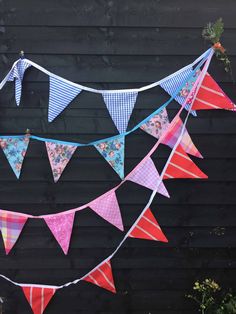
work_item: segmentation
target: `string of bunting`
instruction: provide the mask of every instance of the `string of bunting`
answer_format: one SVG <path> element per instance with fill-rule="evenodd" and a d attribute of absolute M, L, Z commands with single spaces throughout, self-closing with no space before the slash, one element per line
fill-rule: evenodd
<path fill-rule="evenodd" d="M 93 146 L 108 163 L 121 179 L 124 179 L 125 153 L 125 137 L 139 128 L 154 137 L 159 138 L 162 132 L 166 129 L 169 124 L 169 119 L 166 108 L 174 98 L 181 106 L 188 95 L 193 85 L 201 73 L 200 64 L 193 70 L 192 66 L 197 60 L 203 62 L 212 50 L 207 51 L 203 54 L 191 64 L 191 72 L 188 66 L 176 72 L 178 75 L 172 76 L 165 80 L 162 86 L 170 96 L 169 100 L 130 130 L 118 135 L 85 144 L 81 143 L 62 141 L 48 138 L 44 138 L 29 134 L 12 136 L 13 135 L 4 135 L 0 136 L 0 145 L 7 159 L 17 178 L 19 179 L 23 163 L 30 140 L 33 139 L 38 141 L 45 142 L 47 152 L 53 176 L 54 182 L 59 180 L 65 168 L 78 147 L 89 146 Z M 196 112 L 197 110 L 210 109 L 223 109 L 234 110 L 234 104 L 223 91 L 209 73 L 206 73 L 196 98 L 193 103 L 191 112 Z M 195 156 L 202 157 L 192 142 L 187 130 L 185 129 L 182 146 L 186 152 Z M 164 139 L 164 143 L 172 148 L 182 124 L 181 118 L 170 136 L 170 138 Z M 190 98 L 184 106 L 188 109 L 192 100 Z M 183 76 L 183 69 L 185 71 Z M 16 64 L 13 69 L 17 66 Z"/>
<path fill-rule="evenodd" d="M 150 208 L 151 203 L 157 192 L 159 193 L 162 180 L 168 172 L 168 178 L 174 178 L 175 176 L 172 167 L 178 164 L 180 157 L 185 159 L 185 154 L 181 146 L 181 141 L 189 115 L 191 108 L 191 103 L 189 109 L 189 110 L 184 122 L 179 136 L 163 169 L 161 174 L 155 181 L 156 185 L 147 204 L 137 219 L 119 244 L 112 253 L 99 264 L 86 274 L 80 278 L 62 285 L 58 286 L 34 284 L 24 284 L 13 281 L 4 275 L 0 275 L 0 277 L 17 286 L 21 287 L 22 290 L 31 307 L 34 314 L 42 314 L 55 293 L 58 290 L 83 281 L 88 282 L 115 293 L 116 290 L 112 271 L 111 260 L 123 244 L 128 237 L 153 240 L 164 242 L 168 242 L 168 241 L 161 229 Z M 206 72 L 209 65 L 212 54 L 208 58 L 201 75 L 194 85 L 190 95 L 186 98 L 192 97 L 193 101 L 195 99 L 200 88 L 200 86 L 204 78 L 204 72 Z M 160 142 L 160 138 L 150 152 L 148 156 L 144 158 L 145 163 L 147 158 L 151 159 L 150 157 Z M 180 114 L 185 105 L 182 105 L 180 110 L 176 117 Z M 177 178 L 181 177 L 178 171 L 177 173 Z M 186 154 L 188 162 L 190 158 Z M 190 170 L 185 174 L 189 175 Z"/>

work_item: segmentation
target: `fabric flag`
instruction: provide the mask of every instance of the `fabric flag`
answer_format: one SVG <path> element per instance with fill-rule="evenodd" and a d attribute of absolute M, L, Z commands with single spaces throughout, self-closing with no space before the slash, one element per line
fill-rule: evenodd
<path fill-rule="evenodd" d="M 168 242 L 168 241 L 161 229 L 159 225 L 150 208 L 148 208 L 143 214 L 135 226 L 129 234 L 128 236 L 134 238 L 145 239 L 159 241 L 164 242 Z"/>
<path fill-rule="evenodd" d="M 54 182 L 57 182 L 62 174 L 66 166 L 77 148 L 77 146 L 69 145 L 59 144 L 52 142 L 45 142 L 49 160 L 51 167 L 54 180 Z"/>
<path fill-rule="evenodd" d="M 108 192 L 99 197 L 90 203 L 88 206 L 100 216 L 107 221 L 115 226 L 122 231 L 124 230 L 122 219 L 119 206 L 116 195 L 114 191 L 110 192 Z"/>
<path fill-rule="evenodd" d="M 94 284 L 100 287 L 110 291 L 114 293 L 116 293 L 116 289 L 114 283 L 111 264 L 110 260 L 106 260 L 106 261 L 102 263 L 99 267 L 94 270 L 87 275 L 83 280 Z"/>
<path fill-rule="evenodd" d="M 111 117 L 119 132 L 122 133 L 126 132 L 127 126 L 137 98 L 138 92 L 112 92 L 108 93 L 103 93 L 103 98 Z"/>
<path fill-rule="evenodd" d="M 177 95 L 176 97 L 175 95 L 175 100 L 181 105 L 185 102 L 186 98 L 191 90 L 200 72 L 201 71 L 197 71 L 193 74 L 193 73 L 192 66 L 188 68 L 182 69 L 182 71 L 180 71 L 170 78 L 166 80 L 162 83 L 160 85 L 169 95 L 173 97 L 178 89 L 182 88 L 181 87 L 191 74 L 193 75 L 191 77 Z M 189 110 L 189 104 L 186 104 L 185 107 L 186 110 Z M 191 110 L 192 115 L 196 115 L 195 111 Z"/>
<path fill-rule="evenodd" d="M 1 210 L 0 211 L 0 231 L 1 231 L 4 244 L 5 248 L 6 254 L 8 254 L 15 244 L 19 237 L 28 218 L 23 216 L 18 215 L 17 213 L 13 213 Z"/>
<path fill-rule="evenodd" d="M 0 145 L 6 157 L 16 176 L 19 179 L 23 163 L 27 150 L 30 138 L 27 134 L 25 137 L 13 138 L 15 137 L 0 138 Z"/>
<path fill-rule="evenodd" d="M 208 176 L 201 171 L 185 152 L 179 144 L 170 160 L 164 175 L 163 179 L 185 178 L 199 179 L 202 178 L 208 178 Z"/>
<path fill-rule="evenodd" d="M 81 91 L 81 89 L 71 84 L 57 78 L 50 76 L 50 84 L 49 89 L 50 87 L 49 96 L 49 106 L 48 117 L 48 121 L 51 122 L 66 108 L 69 104 Z"/>
<path fill-rule="evenodd" d="M 128 180 L 143 186 L 152 190 L 154 190 L 158 187 L 157 192 L 167 197 L 169 197 L 168 191 L 166 189 L 162 181 L 160 183 L 160 177 L 154 163 L 150 157 L 148 157 L 145 161 L 140 163 L 127 177 L 127 181 Z"/>
<path fill-rule="evenodd" d="M 161 112 L 157 114 L 152 117 L 141 126 L 140 128 L 144 131 L 156 138 L 160 138 L 163 133 L 165 132 L 169 125 L 169 120 L 166 108 L 164 108 L 164 109 L 160 111 Z"/>
<path fill-rule="evenodd" d="M 122 180 L 124 177 L 124 157 L 125 141 L 125 137 L 121 137 L 123 138 L 119 138 L 110 140 L 96 144 L 94 146 L 116 172 L 120 177 Z"/>
<path fill-rule="evenodd" d="M 169 147 L 173 148 L 177 141 L 182 131 L 183 125 L 181 118 L 177 116 L 172 126 L 166 133 L 164 137 L 163 136 L 162 144 L 168 145 Z M 199 158 L 203 158 L 202 156 L 192 141 L 192 140 L 186 128 L 184 127 L 182 138 L 180 142 L 180 144 L 186 153 L 190 154 Z"/>
<path fill-rule="evenodd" d="M 47 287 L 41 286 L 43 287 L 25 286 L 21 286 L 22 289 L 25 296 L 31 307 L 34 314 L 43 314 L 43 313 L 56 291 L 56 289 L 55 288 Z"/>
<path fill-rule="evenodd" d="M 17 63 L 12 70 L 8 79 L 8 81 L 14 81 L 15 79 L 15 99 L 18 106 L 19 106 L 21 98 L 22 88 L 22 83 L 24 76 L 24 74 L 28 67 L 32 66 L 26 62 L 24 59 L 20 59 Z"/>
<path fill-rule="evenodd" d="M 199 89 L 192 107 L 192 109 L 197 110 L 208 109 L 206 110 L 215 109 L 227 109 L 231 110 L 235 108 L 233 103 L 223 91 L 213 78 L 211 76 L 208 72 L 206 74 Z"/>
<path fill-rule="evenodd" d="M 51 231 L 57 241 L 61 247 L 64 253 L 65 254 L 69 253 L 68 252 L 70 242 L 72 231 L 74 221 L 74 217 L 75 213 L 70 213 L 66 214 L 64 213 L 62 214 L 58 214 L 46 217 L 44 219 L 47 225 Z"/>

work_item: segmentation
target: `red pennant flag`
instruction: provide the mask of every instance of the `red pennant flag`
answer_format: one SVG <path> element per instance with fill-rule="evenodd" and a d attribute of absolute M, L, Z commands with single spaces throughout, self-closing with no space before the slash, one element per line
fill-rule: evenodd
<path fill-rule="evenodd" d="M 184 178 L 193 178 L 191 179 L 200 178 L 208 178 L 208 176 L 201 171 L 185 152 L 182 147 L 179 144 L 169 162 L 168 166 L 165 172 L 163 179 Z"/>
<path fill-rule="evenodd" d="M 24 294 L 30 305 L 34 314 L 43 314 L 44 311 L 54 294 L 55 294 L 56 290 L 55 288 L 47 287 L 22 286 L 22 291 L 23 289 Z"/>
<path fill-rule="evenodd" d="M 168 242 L 168 241 L 161 229 L 157 221 L 152 213 L 150 208 L 148 208 L 141 217 L 137 224 L 135 226 L 133 230 L 129 233 L 129 237 L 135 238 L 152 240 L 164 242 Z"/>
<path fill-rule="evenodd" d="M 195 100 L 191 109 L 194 110 L 202 110 L 207 109 L 205 110 L 216 109 L 226 109 L 231 110 L 235 107 L 233 103 L 223 91 L 213 78 L 211 76 L 209 73 L 206 73 L 195 99 Z"/>
<path fill-rule="evenodd" d="M 113 278 L 111 265 L 110 260 L 107 260 L 104 262 L 97 268 L 93 271 L 87 276 L 82 280 L 92 283 L 100 287 L 110 291 L 114 293 L 116 293 L 116 289 L 115 287 Z"/>

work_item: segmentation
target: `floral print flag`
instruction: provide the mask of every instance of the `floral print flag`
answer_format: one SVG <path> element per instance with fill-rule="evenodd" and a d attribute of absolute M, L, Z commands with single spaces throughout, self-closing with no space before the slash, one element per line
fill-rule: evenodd
<path fill-rule="evenodd" d="M 61 175 L 76 149 L 77 147 L 78 146 L 69 145 L 59 144 L 52 142 L 45 142 L 49 160 L 51 167 L 54 180 L 55 184 L 58 181 Z"/>
<path fill-rule="evenodd" d="M 96 144 L 94 146 L 116 172 L 120 177 L 122 180 L 124 177 L 124 155 L 125 141 L 125 137 L 121 137 L 123 138 L 118 138 Z"/>
<path fill-rule="evenodd" d="M 30 138 L 29 135 L 27 135 L 23 137 L 14 137 L 0 138 L 0 145 L 6 157 L 16 176 L 19 179 L 24 159 L 28 146 Z"/>

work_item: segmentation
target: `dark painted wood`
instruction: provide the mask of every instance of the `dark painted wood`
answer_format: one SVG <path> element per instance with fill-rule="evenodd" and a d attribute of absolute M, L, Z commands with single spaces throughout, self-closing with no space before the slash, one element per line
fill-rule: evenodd
<path fill-rule="evenodd" d="M 116 296 L 88 283 L 81 283 L 58 292 L 44 314 L 148 314 L 183 314 L 196 313 L 193 303 L 185 299 L 195 280 L 210 277 L 220 282 L 224 288 L 235 288 L 236 252 L 235 240 L 236 228 L 236 162 L 236 141 L 235 112 L 210 110 L 199 112 L 197 119 L 191 116 L 187 125 L 194 142 L 205 158 L 201 159 L 193 158 L 194 162 L 209 176 L 209 180 L 169 180 L 164 182 L 172 198 L 168 199 L 159 195 L 155 198 L 151 207 L 155 216 L 169 240 L 168 244 L 129 238 L 113 260 L 114 276 L 118 292 Z M 20 50 L 25 50 L 26 56 L 50 70 L 70 80 L 101 89 L 109 89 L 138 87 L 160 79 L 188 64 L 209 46 L 201 38 L 201 29 L 208 22 L 222 16 L 226 27 L 223 42 L 228 49 L 234 73 L 236 68 L 236 47 L 234 43 L 236 6 L 234 0 L 228 0 L 226 5 L 223 0 L 208 1 L 160 0 L 135 1 L 93 0 L 82 1 L 50 0 L 35 3 L 29 0 L 2 0 L 0 4 L 0 61 L 1 71 L 0 78 L 4 77 Z M 54 185 L 44 143 L 32 140 L 25 159 L 21 179 L 17 181 L 3 154 L 0 150 L 0 208 L 38 215 L 59 212 L 85 204 L 119 183 L 119 178 L 93 147 L 84 147 L 77 150 L 58 183 Z M 0 272 L 19 282 L 51 284 L 61 284 L 83 275 L 110 254 L 124 235 L 87 208 L 76 215 L 71 244 L 68 256 L 64 255 L 43 220 L 29 220 L 20 239 L 10 254 L 6 256 L 0 238 Z M 33 134 L 64 140 L 86 142 L 114 135 L 117 131 L 107 111 L 100 95 L 81 93 L 52 124 L 47 123 L 48 89 L 48 77 L 31 68 L 25 75 L 21 105 L 17 108 L 14 98 L 14 86 L 9 82 L 0 92 L 0 134 L 23 134 L 28 127 Z M 132 183 L 125 183 L 117 192 L 126 231 L 131 226 L 145 205 L 151 192 Z M 126 138 L 126 174 L 136 166 L 156 142 L 154 138 L 139 130 Z M 140 93 L 129 125 L 129 129 L 150 114 L 169 98 L 159 87 L 152 90 Z M 0 295 L 6 298 L 4 314 L 30 314 L 31 310 L 20 289 L 0 279 Z M 209 71 L 230 97 L 236 100 L 236 89 L 229 74 L 225 73 L 221 64 L 214 59 Z M 152 157 L 160 172 L 171 149 L 161 145 Z M 170 118 L 176 113 L 179 105 L 173 101 L 169 108 Z"/>

